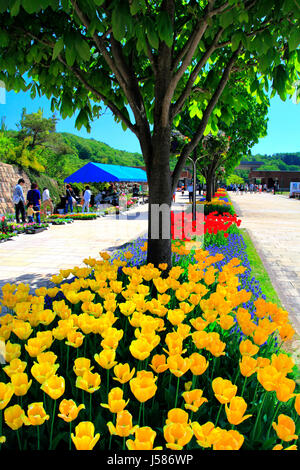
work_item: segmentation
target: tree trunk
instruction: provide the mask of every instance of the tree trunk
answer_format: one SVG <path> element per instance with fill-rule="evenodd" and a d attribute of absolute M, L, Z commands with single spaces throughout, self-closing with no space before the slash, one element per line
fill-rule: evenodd
<path fill-rule="evenodd" d="M 161 263 L 167 263 L 169 270 L 172 266 L 171 235 L 171 219 L 170 214 L 172 199 L 172 187 L 171 174 L 169 165 L 170 149 L 170 129 L 163 129 L 158 134 L 153 136 L 152 144 L 153 154 L 147 166 L 149 193 L 148 239 L 148 244 L 147 263 L 153 263 L 156 267 Z"/>
<path fill-rule="evenodd" d="M 212 172 L 207 172 L 206 175 L 206 200 L 207 202 L 211 202 L 213 189 L 213 175 L 210 173 Z"/>

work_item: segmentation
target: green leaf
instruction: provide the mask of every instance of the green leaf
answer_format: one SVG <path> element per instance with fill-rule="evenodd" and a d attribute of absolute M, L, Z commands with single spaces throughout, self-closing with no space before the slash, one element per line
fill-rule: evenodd
<path fill-rule="evenodd" d="M 97 6 L 101 6 L 105 1 L 106 0 L 94 0 L 94 2 Z"/>
<path fill-rule="evenodd" d="M 166 43 L 168 47 L 171 47 L 173 42 L 173 30 L 171 21 L 169 15 L 164 11 L 162 11 L 159 15 L 157 22 L 158 33 L 160 38 L 160 39 Z"/>
<path fill-rule="evenodd" d="M 132 23 L 132 18 L 129 12 L 128 5 L 121 2 L 118 6 L 114 8 L 112 15 L 112 25 L 114 38 L 118 41 L 120 41 L 125 37 L 126 31 L 126 25 L 129 25 L 131 21 Z"/>
<path fill-rule="evenodd" d="M 55 60 L 63 49 L 64 45 L 63 38 L 60 38 L 56 43 L 53 50 L 52 60 Z"/>
<path fill-rule="evenodd" d="M 82 39 L 78 39 L 75 43 L 75 47 L 78 53 L 83 60 L 88 61 L 90 57 L 90 47 L 88 43 L 84 40 Z"/>
<path fill-rule="evenodd" d="M 231 39 L 231 47 L 233 52 L 238 49 L 238 47 L 242 37 L 242 36 L 241 32 L 233 34 L 233 35 Z"/>
<path fill-rule="evenodd" d="M 19 13 L 21 2 L 21 0 L 15 0 L 12 6 L 11 5 L 10 13 L 12 17 L 15 16 L 17 16 Z"/>
<path fill-rule="evenodd" d="M 142 11 L 143 15 L 146 11 L 146 5 L 145 0 L 133 0 L 131 4 L 130 5 L 130 11 L 131 15 L 135 16 L 138 12 Z"/>
<path fill-rule="evenodd" d="M 158 34 L 157 34 L 153 25 L 149 23 L 149 25 L 147 25 L 147 34 L 148 40 L 150 44 L 154 49 L 158 49 L 159 45 L 159 39 Z"/>
<path fill-rule="evenodd" d="M 233 11 L 231 10 L 232 11 L 228 11 L 223 14 L 222 15 L 220 18 L 220 25 L 225 29 L 232 24 L 233 20 Z"/>
<path fill-rule="evenodd" d="M 30 14 L 40 11 L 41 7 L 41 4 L 39 0 L 22 0 L 22 5 L 25 11 Z"/>
<path fill-rule="evenodd" d="M 70 48 L 71 47 L 67 47 L 65 53 L 67 64 L 71 67 L 72 67 L 75 61 L 76 57 L 76 51 L 74 47 Z"/>
<path fill-rule="evenodd" d="M 296 50 L 300 43 L 300 28 L 296 28 L 298 29 L 294 29 L 291 33 L 288 40 L 289 48 L 290 51 Z"/>

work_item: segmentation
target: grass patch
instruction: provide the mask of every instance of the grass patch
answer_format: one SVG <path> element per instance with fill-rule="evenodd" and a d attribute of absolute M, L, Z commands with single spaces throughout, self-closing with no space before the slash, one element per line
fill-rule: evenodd
<path fill-rule="evenodd" d="M 251 267 L 252 273 L 255 278 L 259 281 L 262 291 L 266 296 L 268 301 L 275 303 L 283 308 L 283 307 L 276 291 L 273 286 L 269 276 L 263 264 L 249 235 L 245 229 L 239 229 L 242 235 L 246 245 L 246 250 Z"/>

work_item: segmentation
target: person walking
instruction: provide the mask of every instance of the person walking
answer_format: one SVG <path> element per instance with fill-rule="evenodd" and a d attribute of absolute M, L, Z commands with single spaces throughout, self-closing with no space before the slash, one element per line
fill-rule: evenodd
<path fill-rule="evenodd" d="M 72 214 L 73 210 L 73 197 L 76 201 L 74 192 L 70 184 L 67 184 L 66 189 L 66 199 L 65 214 L 68 213 L 68 209 L 70 208 L 70 211 Z"/>
<path fill-rule="evenodd" d="M 16 222 L 19 223 L 20 221 L 20 215 L 21 213 L 22 222 L 26 224 L 26 215 L 25 204 L 25 200 L 23 192 L 23 187 L 25 184 L 25 180 L 21 177 L 18 181 L 17 185 L 15 186 L 12 199 L 15 206 L 15 210 Z"/>
<path fill-rule="evenodd" d="M 41 202 L 41 198 L 40 191 L 39 191 L 37 183 L 32 183 L 31 188 L 27 193 L 27 205 L 33 204 L 33 209 L 36 216 L 36 221 L 39 225 L 41 223 L 40 214 Z"/>
<path fill-rule="evenodd" d="M 82 213 L 86 212 L 85 211 L 86 208 L 87 212 L 88 214 L 89 212 L 89 207 L 91 198 L 91 194 L 90 187 L 87 185 L 85 188 L 85 190 L 83 196 L 83 200 Z"/>
<path fill-rule="evenodd" d="M 50 215 L 54 214 L 53 213 L 53 205 L 51 197 L 50 199 L 49 189 L 45 187 L 43 188 L 42 199 L 43 207 L 43 211 L 46 215 L 46 208 L 49 207 L 50 209 Z"/>

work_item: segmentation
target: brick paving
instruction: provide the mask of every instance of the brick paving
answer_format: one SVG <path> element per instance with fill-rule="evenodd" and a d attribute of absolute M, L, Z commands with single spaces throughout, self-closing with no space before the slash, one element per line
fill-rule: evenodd
<path fill-rule="evenodd" d="M 118 216 L 114 215 L 107 216 L 93 220 L 76 221 L 71 224 L 50 226 L 47 230 L 36 234 L 21 234 L 6 242 L 0 244 L 0 288 L 6 283 L 18 283 L 22 282 L 30 284 L 32 290 L 42 285 L 48 286 L 52 284 L 49 280 L 53 274 L 57 274 L 60 269 L 72 268 L 76 266 L 84 266 L 83 259 L 91 256 L 99 258 L 99 251 L 115 251 L 124 244 L 140 236 L 147 231 L 147 217 L 148 205 L 144 204 L 132 209 L 123 215 Z"/>
<path fill-rule="evenodd" d="M 270 193 L 238 195 L 231 191 L 229 194 L 237 213 L 242 219 L 241 227 L 247 230 L 270 277 L 272 283 L 285 309 L 289 312 L 290 320 L 299 335 L 300 331 L 300 201 L 280 195 L 274 195 Z"/>

